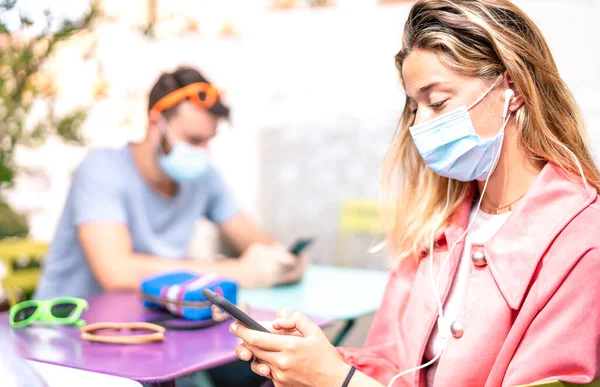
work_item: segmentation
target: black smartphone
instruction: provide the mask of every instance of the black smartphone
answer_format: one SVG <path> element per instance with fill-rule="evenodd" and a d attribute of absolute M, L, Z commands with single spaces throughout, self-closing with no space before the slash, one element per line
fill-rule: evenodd
<path fill-rule="evenodd" d="M 228 314 L 240 323 L 249 328 L 255 330 L 270 333 L 267 329 L 253 319 L 237 307 L 222 296 L 209 289 L 204 289 L 202 293 L 205 298 L 210 302 L 218 307 Z"/>
<path fill-rule="evenodd" d="M 299 254 L 311 244 L 313 240 L 312 238 L 301 238 L 303 239 L 298 239 L 292 246 L 289 251 L 290 251 L 290 253 L 294 255 L 298 255 Z"/>

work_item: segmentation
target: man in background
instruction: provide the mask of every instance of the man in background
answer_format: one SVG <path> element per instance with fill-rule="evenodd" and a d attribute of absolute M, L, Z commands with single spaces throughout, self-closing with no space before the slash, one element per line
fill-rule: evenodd
<path fill-rule="evenodd" d="M 230 110 L 223 102 L 217 90 L 194 68 L 180 68 L 173 72 L 162 74 L 150 92 L 147 135 L 143 141 L 117 149 L 94 149 L 86 157 L 75 173 L 70 192 L 43 270 L 36 297 L 46 299 L 62 296 L 84 297 L 103 291 L 138 289 L 142 278 L 161 272 L 182 269 L 202 273 L 214 273 L 234 278 L 244 287 L 266 287 L 296 281 L 305 269 L 305 259 L 292 256 L 285 247 L 275 241 L 242 212 L 219 174 L 211 163 L 208 144 L 216 134 L 219 120 L 229 118 Z M 239 254 L 239 258 L 208 261 L 186 260 L 186 253 L 196 221 L 203 217 L 217 224 L 223 236 Z"/>
<path fill-rule="evenodd" d="M 162 74 L 150 92 L 147 135 L 143 141 L 117 149 L 95 149 L 90 152 L 76 171 L 63 213 L 47 258 L 36 294 L 37 298 L 48 299 L 60 296 L 84 297 L 103 291 L 138 289 L 144 277 L 167 271 L 183 269 L 201 273 L 214 273 L 236 279 L 243 287 L 268 287 L 297 280 L 305 269 L 305 259 L 295 257 L 242 213 L 233 196 L 210 160 L 208 144 L 216 134 L 219 120 L 229 118 L 230 110 L 222 101 L 218 92 L 196 69 L 180 68 L 173 72 Z M 186 253 L 196 221 L 204 217 L 217 224 L 223 236 L 240 255 L 238 259 L 204 260 L 186 260 Z"/>
<path fill-rule="evenodd" d="M 35 297 L 39 299 L 50 299 L 62 296 L 87 297 L 98 292 L 138 289 L 143 278 L 159 273 L 174 270 L 188 270 L 199 273 L 214 273 L 235 279 L 244 287 L 265 287 L 297 281 L 306 267 L 306 257 L 294 257 L 241 211 L 232 194 L 211 162 L 208 145 L 216 134 L 219 121 L 229 118 L 230 111 L 213 85 L 194 68 L 180 68 L 173 72 L 161 75 L 149 94 L 147 135 L 143 141 L 117 149 L 95 149 L 90 151 L 76 171 L 57 231 L 48 253 Z M 187 260 L 186 253 L 196 222 L 203 217 L 216 224 L 224 237 L 240 255 L 236 258 L 213 260 Z M 213 377 L 218 385 L 248 384 L 244 373 L 227 368 Z M 231 381 L 236 374 L 242 379 Z"/>

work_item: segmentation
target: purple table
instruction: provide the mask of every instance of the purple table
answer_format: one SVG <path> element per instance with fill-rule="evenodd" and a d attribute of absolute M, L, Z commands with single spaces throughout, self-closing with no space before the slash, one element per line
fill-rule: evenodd
<path fill-rule="evenodd" d="M 27 359 L 79 369 L 118 376 L 146 383 L 161 385 L 174 385 L 173 381 L 177 378 L 208 369 L 236 360 L 235 348 L 240 341 L 229 333 L 229 321 L 206 329 L 189 331 L 166 331 L 166 342 L 140 345 L 121 345 L 81 341 L 79 330 L 71 327 L 57 326 L 52 327 L 36 325 L 21 329 L 12 329 L 9 324 L 8 313 L 0 313 L 0 342 L 8 338 L 14 341 L 17 346 L 24 349 L 24 355 Z M 89 323 L 98 322 L 123 322 L 146 321 L 161 314 L 143 308 L 140 301 L 135 293 L 106 293 L 89 299 L 89 308 L 82 317 Z M 250 308 L 249 313 L 256 321 L 273 320 L 275 312 Z M 332 320 L 311 318 L 321 327 L 331 324 Z"/>

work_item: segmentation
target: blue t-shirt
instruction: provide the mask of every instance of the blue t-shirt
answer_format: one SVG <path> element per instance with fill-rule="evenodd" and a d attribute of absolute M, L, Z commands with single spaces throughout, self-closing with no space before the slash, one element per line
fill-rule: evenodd
<path fill-rule="evenodd" d="M 54 239 L 49 250 L 34 299 L 49 299 L 62 296 L 85 297 L 102 291 L 84 255 L 77 236 L 77 228 L 84 223 L 110 221 L 127 225 L 131 236 L 134 252 L 158 256 L 169 259 L 184 259 L 196 221 L 202 216 L 215 223 L 221 223 L 234 217 L 240 211 L 237 204 L 219 175 L 213 168 L 202 178 L 193 182 L 179 185 L 177 194 L 172 199 L 161 195 L 150 186 L 139 173 L 133 160 L 130 146 L 119 149 L 95 149 L 90 152 L 76 171 Z"/>

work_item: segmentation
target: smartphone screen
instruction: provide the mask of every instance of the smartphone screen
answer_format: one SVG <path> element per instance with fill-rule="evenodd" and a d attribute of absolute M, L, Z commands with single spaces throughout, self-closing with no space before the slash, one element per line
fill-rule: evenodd
<path fill-rule="evenodd" d="M 297 240 L 290 249 L 290 251 L 293 255 L 297 255 L 299 254 L 311 244 L 313 240 L 312 238 L 305 238 Z"/>

